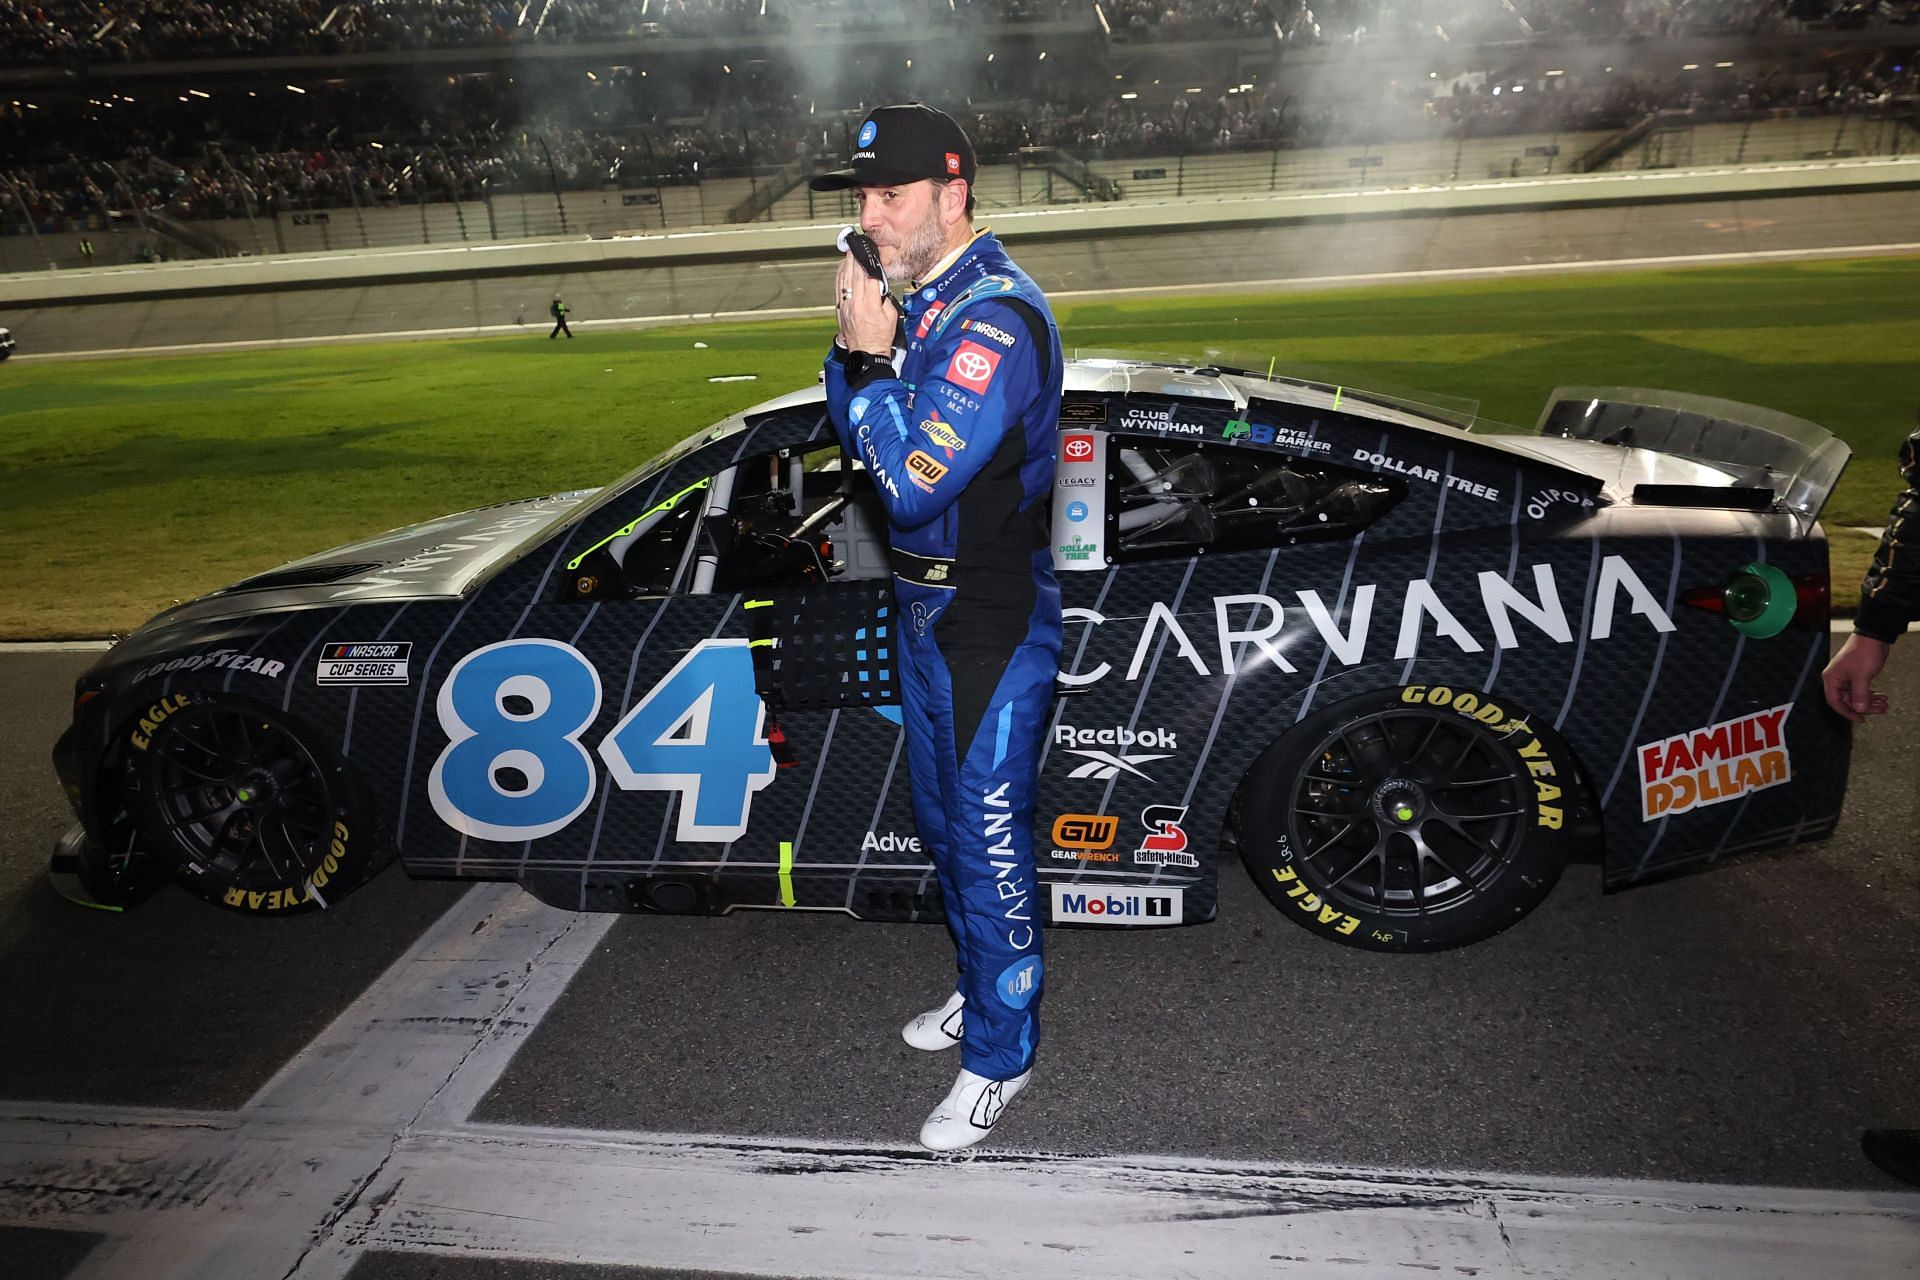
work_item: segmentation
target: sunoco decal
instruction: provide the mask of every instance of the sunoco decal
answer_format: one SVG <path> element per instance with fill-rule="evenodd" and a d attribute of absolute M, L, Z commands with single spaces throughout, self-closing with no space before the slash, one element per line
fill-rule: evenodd
<path fill-rule="evenodd" d="M 1784 721 L 1792 706 L 1788 704 L 1718 723 L 1641 746 L 1637 749 L 1640 771 L 1644 821 L 1678 815 L 1703 806 L 1719 803 L 1788 782 L 1792 771 L 1784 737 Z"/>
<path fill-rule="evenodd" d="M 409 681 L 409 665 L 411 642 L 329 642 L 322 646 L 316 672 L 316 684 L 324 685 L 407 685 Z"/>

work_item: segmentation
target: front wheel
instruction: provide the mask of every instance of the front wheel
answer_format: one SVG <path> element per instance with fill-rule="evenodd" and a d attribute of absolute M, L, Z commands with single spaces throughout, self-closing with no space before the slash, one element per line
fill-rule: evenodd
<path fill-rule="evenodd" d="M 255 915 L 285 915 L 328 906 L 379 870 L 392 855 L 373 823 L 373 809 L 349 769 L 311 731 L 277 710 L 212 694 L 188 693 L 157 724 L 144 721 L 131 731 L 123 765 L 126 803 L 149 851 L 187 891 L 211 902 Z"/>
<path fill-rule="evenodd" d="M 1336 704 L 1305 719 L 1258 759 L 1242 785 L 1239 806 L 1241 849 L 1254 880 L 1285 917 L 1334 942 L 1381 951 L 1430 951 L 1481 941 L 1514 924 L 1544 900 L 1565 867 L 1570 841 L 1565 826 L 1577 773 L 1555 734 L 1534 730 L 1519 711 L 1469 692 L 1415 685 L 1381 690 Z"/>

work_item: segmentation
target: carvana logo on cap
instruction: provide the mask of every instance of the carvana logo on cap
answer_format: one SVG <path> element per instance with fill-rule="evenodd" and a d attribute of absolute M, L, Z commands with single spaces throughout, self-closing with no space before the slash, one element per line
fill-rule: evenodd
<path fill-rule="evenodd" d="M 877 123 L 871 119 L 865 122 L 857 138 L 857 146 L 864 148 L 872 144 L 877 134 Z"/>

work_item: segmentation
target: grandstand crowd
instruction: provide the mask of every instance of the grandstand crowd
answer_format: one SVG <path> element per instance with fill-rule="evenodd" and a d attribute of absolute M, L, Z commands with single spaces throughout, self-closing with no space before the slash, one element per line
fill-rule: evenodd
<path fill-rule="evenodd" d="M 1259 33 L 1284 41 L 1353 40 L 1380 37 L 1468 42 L 1519 40 L 1541 35 L 1606 35 L 1613 38 L 1654 38 L 1683 34 L 1740 34 L 1914 20 L 1912 0 L 1465 0 L 0 0 L 0 66 L 184 60 L 266 54 L 332 56 L 400 49 L 591 43 L 656 38 L 780 39 L 794 32 L 855 30 L 887 25 L 915 30 L 968 29 L 1039 22 L 1099 23 L 1116 40 L 1216 38 Z"/>
<path fill-rule="evenodd" d="M 867 104 L 920 97 L 927 83 L 890 51 L 844 51 L 830 90 L 798 60 L 735 56 L 739 69 L 705 54 L 649 59 L 654 69 L 575 63 L 465 66 L 447 75 L 368 69 L 354 75 L 225 79 L 181 92 L 177 79 L 93 77 L 100 97 L 46 104 L 0 97 L 0 231 L 81 225 L 139 213 L 185 220 L 271 216 L 292 211 L 482 199 L 501 193 L 638 188 L 807 169 L 845 155 Z M 972 60 L 962 89 L 938 71 L 941 103 L 960 117 L 988 162 L 1042 145 L 1088 160 L 1621 129 L 1662 108 L 1723 117 L 1786 108 L 1801 112 L 1849 111 L 1916 91 L 1915 68 L 1896 53 L 1790 69 L 1747 60 L 1738 74 L 1575 70 L 1504 93 L 1497 77 L 1303 84 L 1283 73 L 1236 85 L 1117 84 L 1098 40 L 1066 41 L 1053 61 Z M 182 59 L 291 50 L 314 53 L 540 39 L 579 43 L 650 34 L 734 35 L 776 26 L 862 27 L 885 22 L 1000 24 L 1093 20 L 1094 0 L 241 0 L 0 0 L 0 60 Z M 1443 32 L 1494 42 L 1547 30 L 1657 39 L 1670 34 L 1842 19 L 1852 0 L 1317 0 L 1115 0 L 1097 0 L 1113 40 L 1172 45 L 1223 33 L 1270 33 L 1275 41 Z M 1920 0 L 1876 0 L 1880 20 L 1912 13 Z"/>
<path fill-rule="evenodd" d="M 151 133 L 137 125 L 119 131 L 116 149 L 86 148 L 82 138 L 98 126 L 78 123 L 58 158 L 0 171 L 0 226 L 25 215 L 42 225 L 150 210 L 181 219 L 265 216 L 292 211 L 479 199 L 502 193 L 645 187 L 827 161 L 846 154 L 859 109 L 822 116 L 765 84 L 760 97 L 713 109 L 697 123 L 626 119 L 612 110 L 594 127 L 539 117 L 513 124 L 486 123 L 487 85 L 471 81 L 439 98 L 411 131 L 392 131 L 384 143 L 338 127 L 343 122 L 404 119 L 408 106 L 396 86 L 345 83 L 267 107 L 255 99 L 226 128 L 202 111 L 195 131 Z M 1055 146 L 1087 159 L 1380 143 L 1415 139 L 1619 129 L 1660 108 L 1720 114 L 1786 108 L 1824 112 L 1849 110 L 1917 90 L 1916 67 L 1885 62 L 1856 76 L 1809 85 L 1784 76 L 1686 82 L 1617 76 L 1565 77 L 1536 85 L 1534 93 L 1495 93 L 1499 85 L 1458 83 L 1435 94 L 1415 83 L 1379 99 L 1295 98 L 1278 85 L 1241 92 L 1128 99 L 1113 93 L 956 110 L 985 160 L 1008 157 L 1024 146 Z M 623 84 L 613 83 L 605 98 L 622 99 Z M 196 117 L 159 113 L 172 124 Z"/>

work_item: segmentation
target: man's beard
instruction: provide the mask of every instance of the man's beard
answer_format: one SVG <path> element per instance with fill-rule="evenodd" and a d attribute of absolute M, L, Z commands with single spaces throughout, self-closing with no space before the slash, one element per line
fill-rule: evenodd
<path fill-rule="evenodd" d="M 887 277 L 893 284 L 923 280 L 944 255 L 946 250 L 944 230 L 941 224 L 938 199 L 930 205 L 926 218 L 909 233 L 898 249 L 894 264 L 886 270 Z"/>

